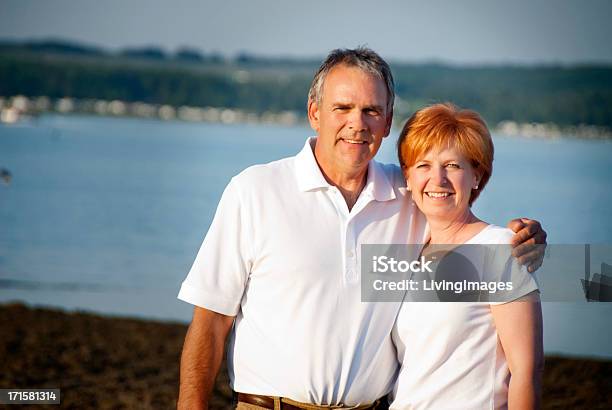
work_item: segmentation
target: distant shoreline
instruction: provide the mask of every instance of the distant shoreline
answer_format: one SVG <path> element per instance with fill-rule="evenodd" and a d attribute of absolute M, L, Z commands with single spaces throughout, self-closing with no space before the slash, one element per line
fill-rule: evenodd
<path fill-rule="evenodd" d="M 4 365 L 0 378 L 0 385 L 9 388 L 61 388 L 62 405 L 80 408 L 173 408 L 177 399 L 179 375 L 178 369 L 180 354 L 187 326 L 182 324 L 102 316 L 93 314 L 27 307 L 21 304 L 0 305 L 0 360 Z M 612 396 L 608 393 L 612 377 L 612 361 L 561 357 L 547 357 L 543 386 L 543 408 L 612 408 Z M 232 395 L 224 364 L 216 383 L 211 408 L 232 409 Z"/>
<path fill-rule="evenodd" d="M 81 44 L 61 41 L 0 41 L 0 95 L 9 101 L 20 95 L 58 112 L 75 112 L 228 123 L 305 123 L 308 89 L 322 57 L 305 59 L 264 57 L 243 53 L 232 58 L 220 55 L 199 53 L 195 50 L 181 50 L 171 55 L 155 46 L 114 52 Z M 415 111 L 429 104 L 448 101 L 479 112 L 497 132 L 517 132 L 526 137 L 554 138 L 570 135 L 580 138 L 610 138 L 612 134 L 612 65 L 606 63 L 517 65 L 513 64 L 480 64 L 461 66 L 436 62 L 390 62 L 396 90 L 394 109 L 396 128 Z M 15 111 L 6 111 L 5 118 L 15 117 Z"/>
<path fill-rule="evenodd" d="M 0 96 L 0 123 L 12 124 L 33 117 L 45 114 L 55 114 L 66 115 L 75 114 L 95 115 L 105 117 L 119 117 L 153 119 L 163 121 L 175 120 L 189 122 L 232 124 L 262 124 L 288 126 L 308 125 L 304 114 L 296 111 L 265 112 L 261 114 L 234 108 L 220 107 L 204 107 L 184 106 L 176 107 L 168 105 L 116 100 L 109 101 L 98 99 L 76 99 L 67 97 L 54 99 L 44 96 L 34 98 L 19 95 L 6 97 Z M 511 137 L 554 139 L 563 138 L 573 138 L 595 140 L 612 140 L 612 129 L 592 125 L 562 126 L 552 123 L 520 123 L 513 121 L 502 121 L 491 129 L 494 134 Z M 406 119 L 400 119 L 396 116 L 394 120 L 395 128 L 399 129 Z"/>

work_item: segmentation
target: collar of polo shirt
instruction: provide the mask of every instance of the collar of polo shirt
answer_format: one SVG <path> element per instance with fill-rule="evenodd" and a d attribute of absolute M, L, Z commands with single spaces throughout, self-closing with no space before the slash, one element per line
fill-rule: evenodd
<path fill-rule="evenodd" d="M 325 179 L 316 161 L 313 150 L 316 141 L 316 137 L 310 137 L 306 142 L 303 149 L 296 157 L 296 175 L 298 186 L 301 191 L 310 191 L 318 189 L 327 189 L 333 187 Z M 382 169 L 380 164 L 371 159 L 368 166 L 367 180 L 361 195 L 369 195 L 375 200 L 379 202 L 397 199 L 392 185 Z"/>

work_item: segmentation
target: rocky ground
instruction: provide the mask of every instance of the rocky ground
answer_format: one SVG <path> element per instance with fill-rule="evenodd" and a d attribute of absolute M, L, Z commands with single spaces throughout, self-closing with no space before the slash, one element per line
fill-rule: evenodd
<path fill-rule="evenodd" d="M 61 408 L 80 409 L 169 409 L 175 406 L 178 391 L 179 359 L 186 328 L 184 324 L 178 324 L 99 316 L 81 313 L 66 313 L 61 311 L 31 308 L 14 304 L 0 306 L 0 388 L 61 388 Z M 551 357 L 547 357 L 544 381 L 544 408 L 601 409 L 612 409 L 612 361 L 601 361 Z M 231 408 L 232 402 L 227 375 L 224 370 L 218 377 L 211 408 Z M 5 406 L 0 408 L 17 409 L 17 405 Z M 39 405 L 20 408 L 41 409 Z"/>

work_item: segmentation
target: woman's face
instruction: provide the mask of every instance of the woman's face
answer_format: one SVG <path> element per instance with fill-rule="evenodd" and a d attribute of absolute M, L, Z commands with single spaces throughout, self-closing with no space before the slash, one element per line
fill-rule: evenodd
<path fill-rule="evenodd" d="M 408 186 L 412 192 L 412 197 L 421 211 L 428 217 L 451 221 L 463 217 L 469 210 L 469 201 L 472 189 L 478 185 L 480 177 L 467 158 L 462 155 L 455 147 L 432 149 L 419 159 L 405 171 Z"/>

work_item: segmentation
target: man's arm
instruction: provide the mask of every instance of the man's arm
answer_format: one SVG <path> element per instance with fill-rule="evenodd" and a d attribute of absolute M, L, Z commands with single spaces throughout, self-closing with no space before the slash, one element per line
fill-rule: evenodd
<path fill-rule="evenodd" d="M 180 384 L 179 397 L 177 405 L 177 410 L 190 409 L 207 409 L 210 396 L 213 389 L 215 379 L 222 361 L 226 339 L 235 317 L 221 314 L 196 306 L 194 310 L 193 318 L 186 335 L 181 357 L 180 370 Z"/>
<path fill-rule="evenodd" d="M 537 221 L 526 218 L 512 219 L 507 225 L 515 234 L 511 242 L 513 248 L 513 256 L 516 257 L 521 265 L 525 265 L 530 273 L 535 272 L 542 264 L 545 253 L 547 233 L 542 229 L 541 224 Z"/>

